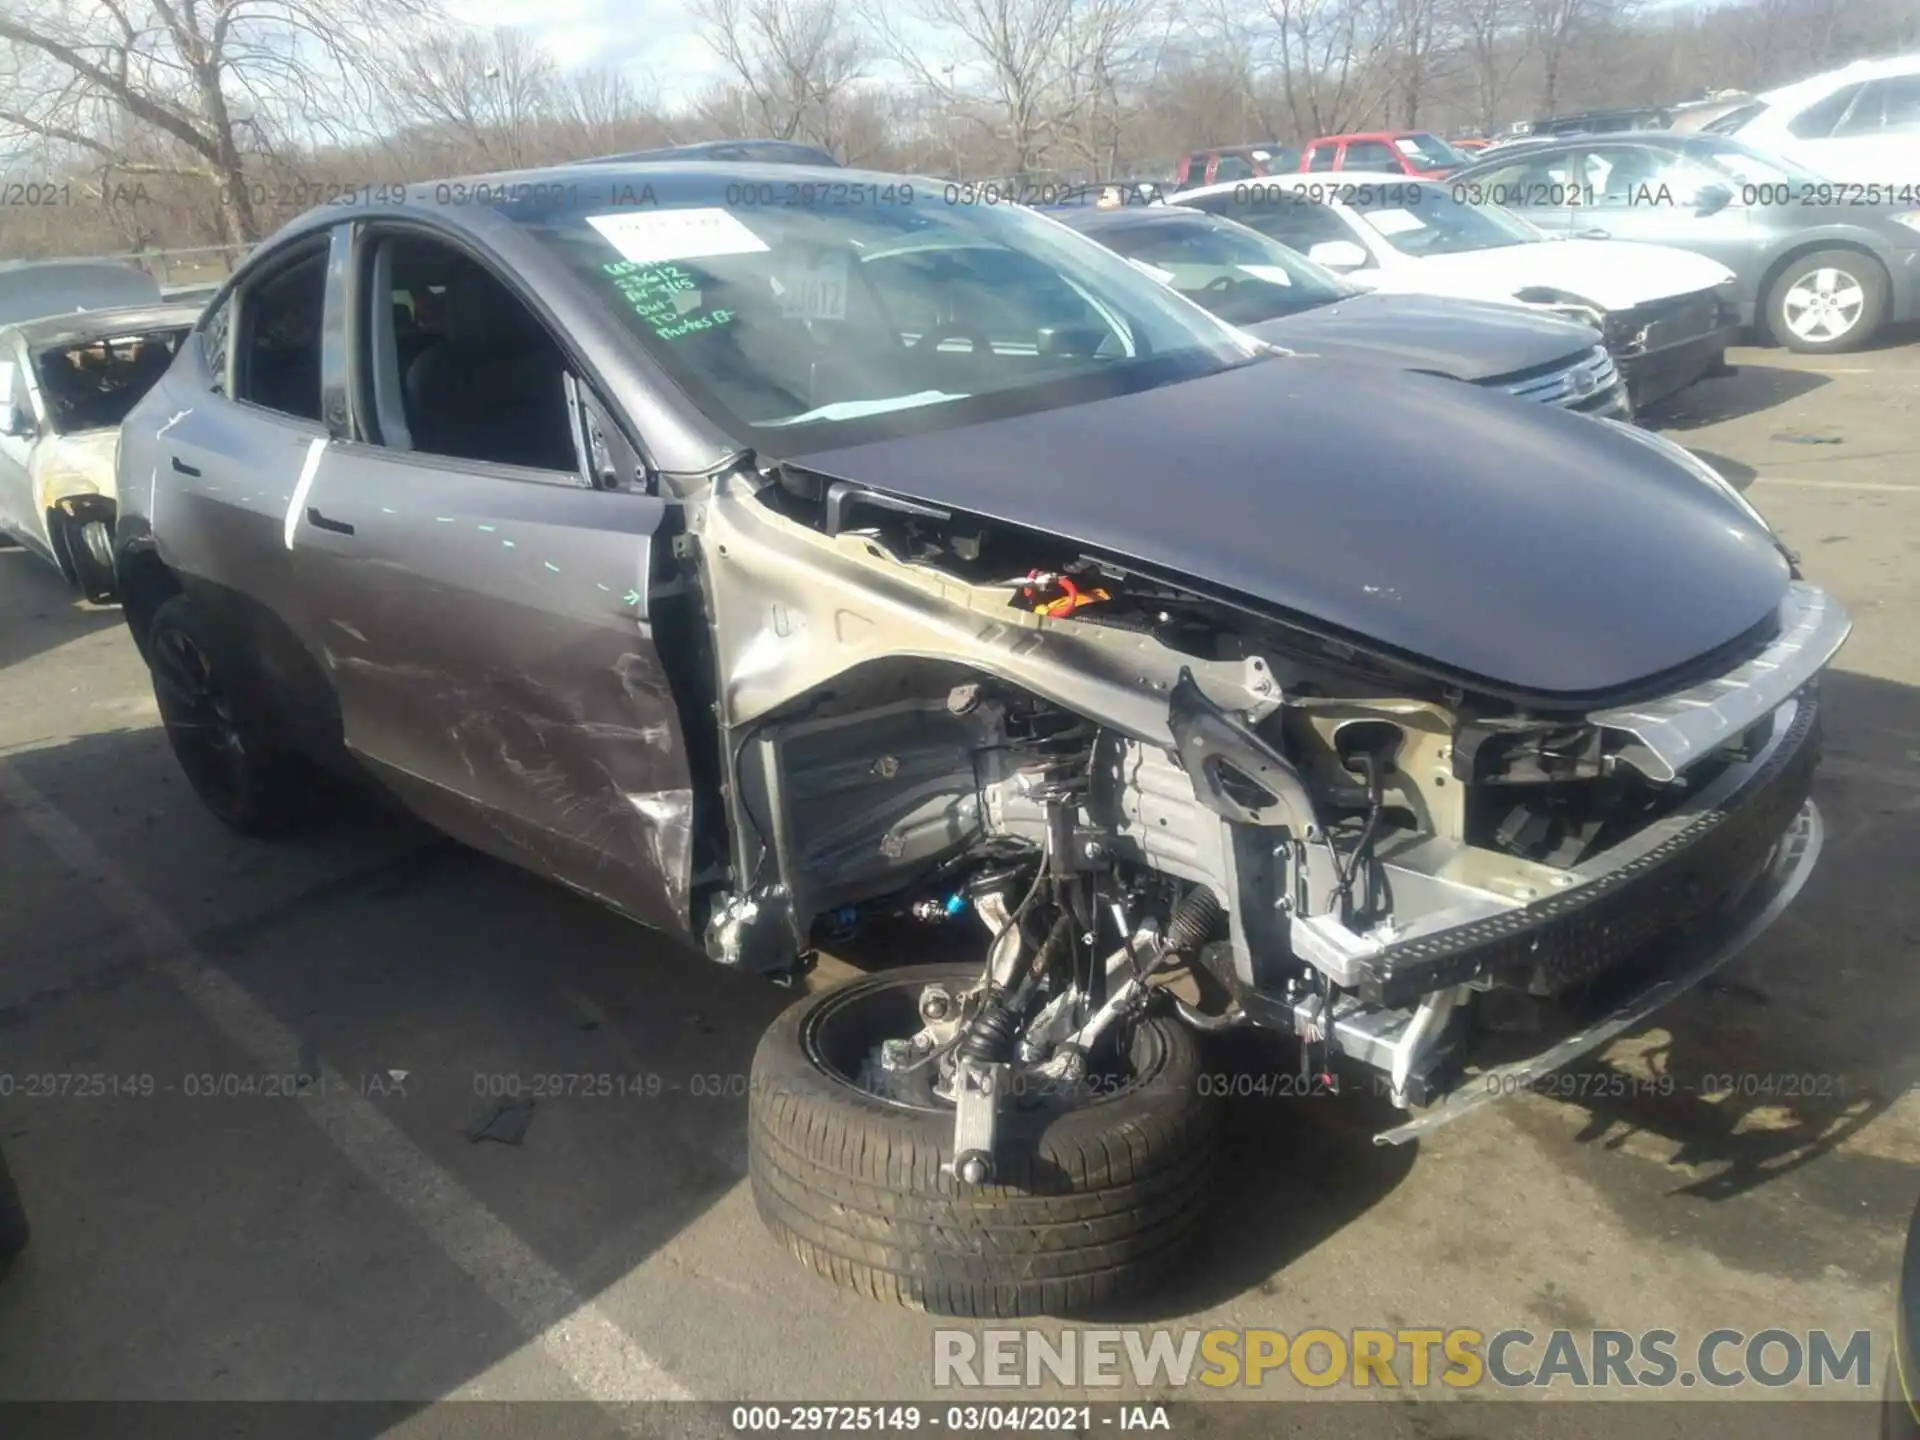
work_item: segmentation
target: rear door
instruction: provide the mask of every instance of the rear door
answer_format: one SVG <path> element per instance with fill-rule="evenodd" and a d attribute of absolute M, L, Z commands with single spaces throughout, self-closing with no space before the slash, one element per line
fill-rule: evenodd
<path fill-rule="evenodd" d="M 1575 237 L 1634 241 L 1679 247 L 1713 259 L 1738 272 L 1747 269 L 1753 239 L 1750 215 L 1740 183 L 1670 150 L 1601 141 L 1584 146 L 1574 173 L 1584 176 L 1583 199 L 1589 200 L 1570 228 Z"/>
<path fill-rule="evenodd" d="M 616 488 L 595 488 L 577 462 L 574 398 L 592 384 L 505 277 L 444 239 L 392 229 L 364 232 L 334 275 L 344 364 L 329 368 L 327 406 L 333 434 L 291 516 L 289 541 L 305 637 L 333 679 L 345 742 L 426 819 L 457 837 L 671 929 L 684 924 L 693 797 L 677 707 L 653 641 L 655 539 L 666 509 L 642 473 Z M 394 327 L 396 297 L 445 285 L 444 331 L 402 370 Z M 614 447 L 631 459 L 631 448 L 609 428 Z"/>

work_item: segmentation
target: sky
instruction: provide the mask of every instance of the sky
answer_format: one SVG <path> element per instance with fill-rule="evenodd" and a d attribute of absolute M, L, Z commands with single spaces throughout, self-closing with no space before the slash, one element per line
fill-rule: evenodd
<path fill-rule="evenodd" d="M 635 81 L 652 81 L 664 102 L 682 101 L 722 72 L 716 56 L 699 36 L 685 0 L 448 0 L 446 8 L 456 19 L 481 27 L 519 27 L 530 33 L 562 65 L 602 64 L 633 70 Z"/>

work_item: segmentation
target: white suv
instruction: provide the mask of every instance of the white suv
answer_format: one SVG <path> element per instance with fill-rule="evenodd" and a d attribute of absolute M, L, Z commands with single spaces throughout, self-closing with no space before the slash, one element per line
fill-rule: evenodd
<path fill-rule="evenodd" d="M 1889 59 L 1859 62 L 1758 96 L 1754 102 L 1708 125 L 1708 131 L 1738 135 L 1740 139 L 1798 161 L 1804 167 L 1835 181 L 1886 186 L 1911 198 L 1920 188 L 1920 53 Z"/>

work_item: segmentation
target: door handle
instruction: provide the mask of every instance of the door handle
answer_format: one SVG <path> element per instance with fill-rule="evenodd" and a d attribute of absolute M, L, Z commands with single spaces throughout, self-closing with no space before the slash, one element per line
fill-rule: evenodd
<path fill-rule="evenodd" d="M 1611 238 L 1609 231 L 1603 228 L 1595 227 L 1576 231 L 1576 238 L 1604 239 Z"/>
<path fill-rule="evenodd" d="M 172 469 L 181 475 L 198 478 L 202 475 L 201 470 L 182 461 L 178 456 L 173 456 L 171 460 Z"/>
<path fill-rule="evenodd" d="M 351 536 L 355 534 L 355 527 L 350 523 L 331 519 L 325 516 L 315 507 L 309 507 L 307 511 L 307 519 L 316 528 L 344 535 Z"/>

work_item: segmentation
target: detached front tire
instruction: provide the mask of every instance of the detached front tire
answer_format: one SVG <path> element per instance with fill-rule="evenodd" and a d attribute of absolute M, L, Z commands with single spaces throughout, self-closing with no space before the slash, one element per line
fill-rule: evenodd
<path fill-rule="evenodd" d="M 898 1100 L 860 1083 L 865 1059 L 884 1038 L 904 1038 L 918 1028 L 915 1006 L 920 989 L 933 982 L 959 988 L 978 978 L 978 966 L 942 965 L 887 971 L 797 1002 L 767 1031 L 754 1058 L 749 1103 L 749 1170 L 758 1213 L 784 1246 L 823 1277 L 876 1299 L 944 1315 L 998 1317 L 1069 1313 L 1146 1287 L 1165 1276 L 1197 1234 L 1206 1212 L 1219 1137 L 1218 1106 L 1200 1093 L 1198 1048 L 1191 1033 L 1175 1019 L 1152 1015 L 1134 1023 L 1114 1074 L 1076 1095 L 1039 1097 L 1029 1109 L 1004 1100 L 998 1121 L 997 1172 L 990 1185 L 968 1186 L 942 1171 L 952 1160 L 953 1111 L 949 1106 Z"/>

